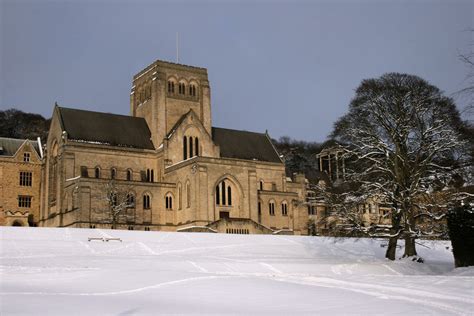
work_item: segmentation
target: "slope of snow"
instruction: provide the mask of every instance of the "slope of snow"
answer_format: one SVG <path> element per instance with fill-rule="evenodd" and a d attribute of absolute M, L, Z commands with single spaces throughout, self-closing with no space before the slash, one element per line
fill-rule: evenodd
<path fill-rule="evenodd" d="M 178 314 L 345 314 L 471 315 L 474 308 L 474 268 L 454 269 L 449 242 L 423 242 L 424 246 L 418 246 L 419 253 L 425 260 L 424 264 L 403 260 L 392 262 L 384 259 L 384 248 L 380 247 L 381 241 L 365 239 L 352 239 L 336 240 L 331 238 L 288 236 L 208 234 L 204 233 L 176 233 L 50 228 L 0 227 L 0 314 L 68 315 L 73 314 L 103 315 Z M 88 237 L 119 237 L 124 241 L 88 241 Z"/>

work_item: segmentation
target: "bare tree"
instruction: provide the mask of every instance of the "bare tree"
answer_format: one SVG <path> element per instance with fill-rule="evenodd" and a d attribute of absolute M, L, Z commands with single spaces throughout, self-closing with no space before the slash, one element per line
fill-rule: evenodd
<path fill-rule="evenodd" d="M 453 100 L 442 95 L 440 90 L 419 77 L 405 74 L 389 73 L 379 78 L 364 80 L 356 91 L 355 97 L 349 105 L 349 112 L 336 122 L 332 136 L 346 146 L 346 156 L 354 161 L 346 167 L 346 176 L 356 187 L 351 196 L 346 194 L 337 210 L 337 215 L 356 223 L 354 213 L 359 210 L 346 206 L 349 199 L 363 199 L 369 196 L 376 196 L 391 206 L 390 225 L 379 225 L 371 228 L 373 236 L 389 237 L 386 257 L 395 260 L 397 239 L 405 238 L 405 256 L 417 256 L 414 239 L 434 233 L 419 225 L 421 217 L 436 220 L 441 219 L 439 214 L 421 201 L 423 196 L 445 187 L 451 182 L 455 171 L 465 166 L 466 156 L 464 152 L 466 141 L 462 139 L 460 130 L 463 125 Z M 441 212 L 443 208 L 435 208 Z"/>
<path fill-rule="evenodd" d="M 103 215 L 105 215 L 105 221 L 111 223 L 114 228 L 122 218 L 126 218 L 127 214 L 126 213 L 128 209 L 135 207 L 135 197 L 131 191 L 131 188 L 128 186 L 119 186 L 116 181 L 112 179 L 107 184 L 105 187 L 105 200 L 107 203 L 107 213 Z"/>

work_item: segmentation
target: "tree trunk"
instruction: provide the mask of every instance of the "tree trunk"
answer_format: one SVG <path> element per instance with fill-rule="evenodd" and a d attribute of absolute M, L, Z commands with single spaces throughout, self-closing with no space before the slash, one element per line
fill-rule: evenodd
<path fill-rule="evenodd" d="M 393 214 L 392 217 L 392 227 L 390 231 L 391 236 L 389 240 L 385 257 L 390 260 L 395 260 L 397 243 L 399 237 L 400 221 L 400 216 L 397 214 Z"/>
<path fill-rule="evenodd" d="M 390 237 L 388 244 L 387 250 L 385 256 L 387 259 L 391 260 L 395 260 L 396 254 L 396 248 L 398 239 L 398 235 L 395 237 Z"/>
<path fill-rule="evenodd" d="M 413 237 L 405 237 L 405 251 L 403 257 L 406 257 L 417 256 L 416 248 L 415 243 L 415 238 Z"/>

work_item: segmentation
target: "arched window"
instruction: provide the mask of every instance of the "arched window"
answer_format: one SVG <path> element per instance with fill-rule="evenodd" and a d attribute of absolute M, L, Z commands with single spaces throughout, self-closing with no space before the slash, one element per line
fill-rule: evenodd
<path fill-rule="evenodd" d="M 127 181 L 131 181 L 132 179 L 132 170 L 128 169 L 127 172 Z"/>
<path fill-rule="evenodd" d="M 100 178 L 100 169 L 101 168 L 97 167 L 95 169 L 95 178 Z"/>
<path fill-rule="evenodd" d="M 183 138 L 183 160 L 186 160 L 187 158 L 187 138 L 185 135 Z"/>
<path fill-rule="evenodd" d="M 272 216 L 276 215 L 275 214 L 275 205 L 274 201 L 270 201 L 269 204 L 269 214 Z"/>
<path fill-rule="evenodd" d="M 174 86 L 175 86 L 173 81 L 169 80 L 168 83 L 168 93 L 174 93 L 175 89 L 174 91 Z"/>
<path fill-rule="evenodd" d="M 135 197 L 133 193 L 128 193 L 127 196 L 127 207 L 131 208 L 135 207 Z"/>
<path fill-rule="evenodd" d="M 193 154 L 193 138 L 191 137 L 189 137 L 189 156 L 191 159 L 194 155 Z"/>
<path fill-rule="evenodd" d="M 182 208 L 182 188 L 181 183 L 178 183 L 178 209 L 181 210 Z"/>
<path fill-rule="evenodd" d="M 282 216 L 288 216 L 288 206 L 286 202 L 282 202 L 281 206 L 282 212 Z"/>
<path fill-rule="evenodd" d="M 148 194 L 144 194 L 146 195 L 143 195 L 143 209 L 149 209 L 151 208 L 150 197 Z"/>
<path fill-rule="evenodd" d="M 221 205 L 225 205 L 226 203 L 226 186 L 225 181 L 222 181 L 221 184 Z"/>
<path fill-rule="evenodd" d="M 191 203 L 191 197 L 190 184 L 191 183 L 187 182 L 186 187 L 186 193 L 187 197 L 186 195 L 187 203 L 187 208 L 189 208 Z"/>
<path fill-rule="evenodd" d="M 199 142 L 198 137 L 195 137 L 195 155 L 198 156 L 199 156 Z"/>
<path fill-rule="evenodd" d="M 185 95 L 185 83 L 181 83 L 183 82 L 179 83 L 178 91 L 180 93 L 178 94 Z"/>
<path fill-rule="evenodd" d="M 171 194 L 169 192 L 165 197 L 165 204 L 166 210 L 172 210 L 173 208 L 173 199 Z"/>
<path fill-rule="evenodd" d="M 111 179 L 116 179 L 116 176 L 117 172 L 115 168 L 111 168 Z"/>
<path fill-rule="evenodd" d="M 232 206 L 232 187 L 223 180 L 216 187 L 216 203 L 217 205 L 228 206 Z"/>
<path fill-rule="evenodd" d="M 263 190 L 264 181 L 262 180 L 260 180 L 259 183 L 259 190 Z"/>

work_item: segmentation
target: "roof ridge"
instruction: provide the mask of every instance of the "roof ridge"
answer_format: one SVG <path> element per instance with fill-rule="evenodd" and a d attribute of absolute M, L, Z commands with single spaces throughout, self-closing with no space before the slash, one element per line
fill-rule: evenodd
<path fill-rule="evenodd" d="M 217 129 L 233 131 L 239 132 L 243 132 L 255 134 L 262 135 L 266 135 L 266 133 L 257 132 L 244 130 L 240 130 L 227 128 L 212 126 L 212 128 L 217 128 Z"/>
<path fill-rule="evenodd" d="M 58 109 L 62 109 L 78 111 L 85 112 L 100 114 L 110 115 L 117 116 L 126 117 L 136 119 L 142 119 L 144 118 L 129 115 L 112 113 L 108 112 L 104 112 L 88 110 L 80 109 L 76 108 L 72 108 L 60 106 L 58 104 Z"/>

